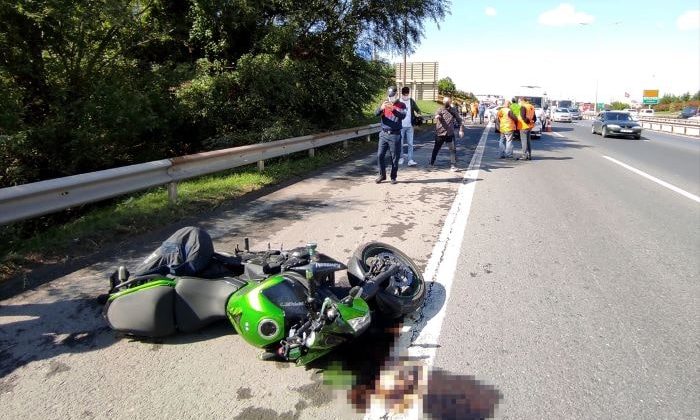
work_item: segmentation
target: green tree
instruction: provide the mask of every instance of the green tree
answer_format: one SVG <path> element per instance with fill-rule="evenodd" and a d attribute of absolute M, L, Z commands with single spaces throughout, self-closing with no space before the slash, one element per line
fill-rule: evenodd
<path fill-rule="evenodd" d="M 454 95 L 456 91 L 456 87 L 454 83 L 450 77 L 446 77 L 439 80 L 438 83 L 438 92 L 443 95 L 450 96 Z"/>
<path fill-rule="evenodd" d="M 610 104 L 612 110 L 622 110 L 631 108 L 630 104 L 622 102 L 616 101 L 615 101 Z"/>

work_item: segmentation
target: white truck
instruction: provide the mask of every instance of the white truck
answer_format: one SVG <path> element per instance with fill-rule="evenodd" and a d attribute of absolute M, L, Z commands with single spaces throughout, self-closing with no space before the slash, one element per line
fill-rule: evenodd
<path fill-rule="evenodd" d="M 525 97 L 529 98 L 530 103 L 534 105 L 535 109 L 536 121 L 535 125 L 531 131 L 531 135 L 538 138 L 541 137 L 541 133 L 543 132 L 546 125 L 546 116 L 545 109 L 549 107 L 548 98 L 546 92 L 544 89 L 538 86 L 524 85 L 519 88 L 512 97 L 517 100 L 520 97 Z"/>

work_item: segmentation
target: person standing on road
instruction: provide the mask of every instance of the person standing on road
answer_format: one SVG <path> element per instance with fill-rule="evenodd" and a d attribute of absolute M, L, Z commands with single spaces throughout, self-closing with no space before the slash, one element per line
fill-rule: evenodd
<path fill-rule="evenodd" d="M 413 160 L 414 144 L 414 124 L 417 118 L 420 118 L 420 112 L 421 112 L 416 103 L 410 95 L 410 88 L 406 86 L 401 89 L 401 102 L 406 106 L 406 116 L 402 119 L 401 138 L 401 153 L 403 153 L 404 145 L 407 147 L 407 154 L 403 156 L 399 159 L 399 165 L 404 164 L 404 156 L 408 159 L 407 166 L 414 166 L 418 163 Z"/>
<path fill-rule="evenodd" d="M 484 116 L 486 108 L 484 104 L 485 103 L 479 103 L 478 108 L 479 123 L 482 124 L 484 123 Z"/>
<path fill-rule="evenodd" d="M 477 116 L 478 110 L 478 105 L 476 101 L 474 102 L 472 102 L 470 106 L 471 108 L 471 119 L 472 123 L 474 122 Z"/>
<path fill-rule="evenodd" d="M 455 127 L 455 121 L 459 125 L 459 134 L 460 138 L 464 136 L 463 126 L 463 122 L 457 111 L 450 106 L 451 98 L 447 96 L 443 98 L 443 106 L 438 109 L 435 116 L 436 135 L 435 142 L 429 165 L 433 168 L 438 153 L 444 143 L 447 143 L 450 153 L 451 166 L 450 170 L 456 171 L 456 151 L 454 131 Z"/>
<path fill-rule="evenodd" d="M 517 120 L 510 107 L 510 101 L 506 100 L 503 107 L 498 110 L 496 116 L 496 123 L 500 131 L 499 148 L 499 158 L 513 158 L 513 147 L 512 143 L 513 139 L 513 134 L 517 126 Z"/>
<path fill-rule="evenodd" d="M 399 99 L 398 93 L 396 87 L 389 87 L 387 94 L 387 99 L 375 110 L 375 116 L 380 116 L 380 129 L 377 155 L 378 159 L 379 174 L 375 181 L 376 183 L 380 183 L 386 179 L 386 168 L 385 155 L 388 150 L 391 158 L 391 171 L 390 176 L 392 185 L 397 182 L 398 165 L 400 153 L 402 121 L 406 115 L 406 107 Z"/>
<path fill-rule="evenodd" d="M 535 124 L 536 120 L 535 110 L 533 105 L 529 103 L 528 99 L 524 97 L 521 97 L 519 102 L 520 108 L 520 115 L 518 116 L 518 120 L 522 121 L 520 133 L 522 152 L 521 159 L 526 160 L 531 160 L 531 131 Z"/>

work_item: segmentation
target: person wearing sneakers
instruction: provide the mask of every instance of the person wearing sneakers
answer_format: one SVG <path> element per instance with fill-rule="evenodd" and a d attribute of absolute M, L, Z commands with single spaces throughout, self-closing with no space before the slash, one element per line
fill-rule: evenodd
<path fill-rule="evenodd" d="M 463 123 L 458 111 L 454 111 L 450 104 L 451 98 L 447 96 L 443 98 L 443 106 L 438 109 L 435 116 L 436 136 L 431 158 L 429 163 L 430 167 L 434 167 L 435 160 L 440 149 L 444 143 L 448 143 L 448 147 L 450 151 L 451 166 L 451 170 L 456 172 L 456 152 L 454 131 L 455 127 L 455 121 L 459 125 L 459 134 L 460 138 L 464 136 Z"/>
<path fill-rule="evenodd" d="M 513 134 L 517 127 L 517 120 L 510 107 L 510 101 L 506 100 L 503 107 L 498 110 L 496 116 L 496 123 L 499 129 L 500 134 L 499 145 L 499 158 L 513 158 Z"/>
<path fill-rule="evenodd" d="M 395 87 L 389 87 L 387 94 L 387 99 L 375 110 L 375 116 L 381 116 L 377 158 L 378 158 L 379 174 L 375 181 L 376 183 L 380 183 L 386 179 L 386 166 L 385 157 L 388 150 L 391 158 L 391 171 L 390 176 L 392 184 L 396 184 L 401 143 L 401 138 L 400 134 L 402 126 L 402 121 L 406 115 L 406 107 L 399 99 L 398 93 Z"/>
<path fill-rule="evenodd" d="M 401 138 L 401 152 L 402 154 L 406 145 L 407 149 L 407 154 L 403 155 L 399 160 L 399 165 L 404 164 L 404 156 L 408 159 L 407 166 L 414 166 L 417 164 L 413 159 L 414 145 L 413 141 L 414 137 L 414 128 L 413 128 L 416 118 L 420 118 L 420 110 L 410 94 L 410 88 L 406 86 L 401 89 L 401 101 L 406 107 L 406 116 L 402 119 Z"/>

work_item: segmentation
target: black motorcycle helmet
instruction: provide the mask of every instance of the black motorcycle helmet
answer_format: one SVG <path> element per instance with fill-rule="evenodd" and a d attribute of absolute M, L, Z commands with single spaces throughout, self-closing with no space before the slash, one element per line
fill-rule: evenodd
<path fill-rule="evenodd" d="M 387 93 L 387 97 L 391 100 L 395 101 L 398 100 L 398 92 L 396 87 L 392 86 L 388 88 Z"/>

